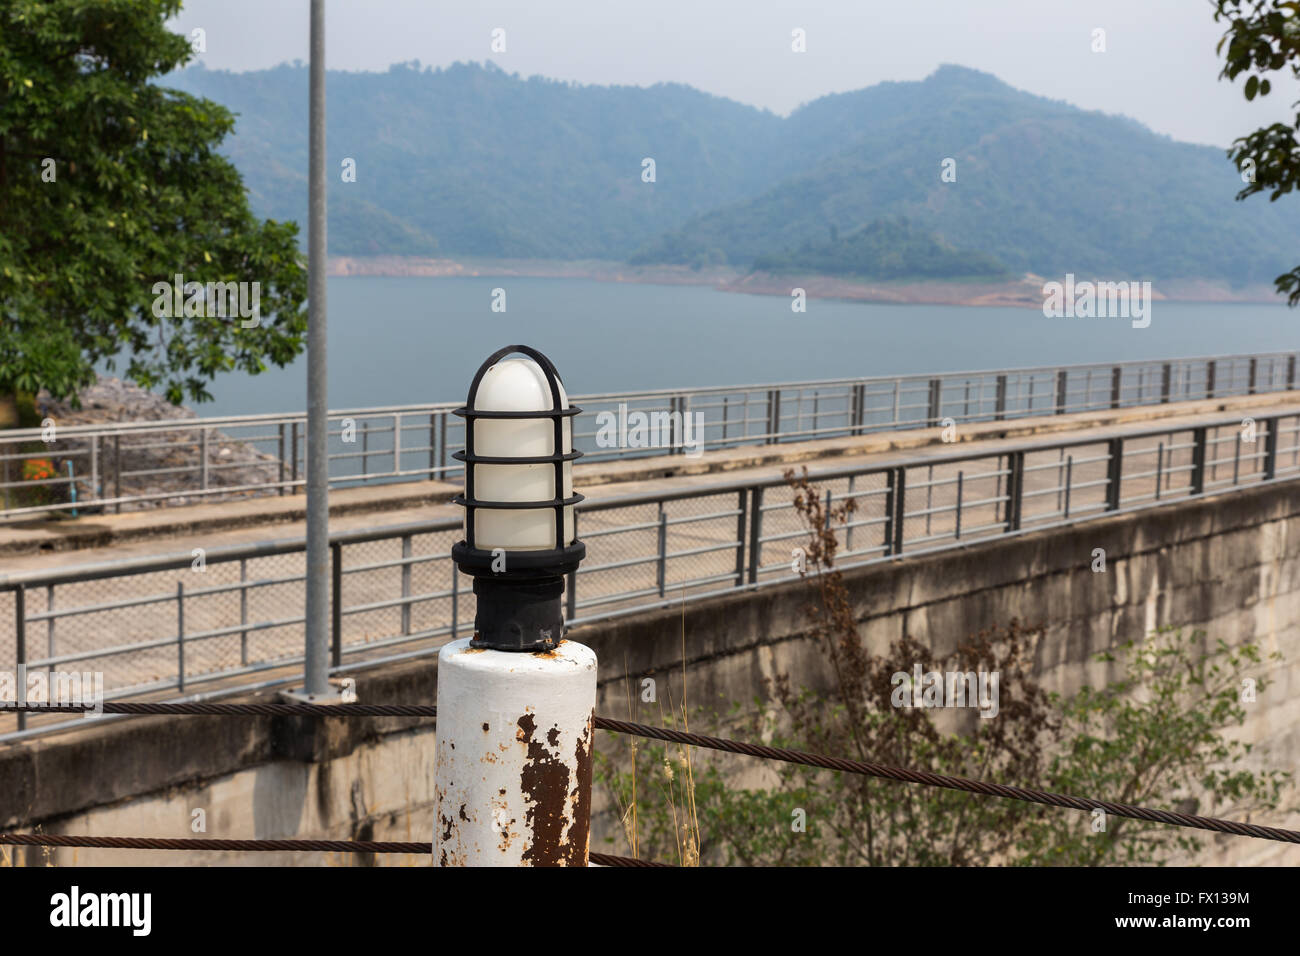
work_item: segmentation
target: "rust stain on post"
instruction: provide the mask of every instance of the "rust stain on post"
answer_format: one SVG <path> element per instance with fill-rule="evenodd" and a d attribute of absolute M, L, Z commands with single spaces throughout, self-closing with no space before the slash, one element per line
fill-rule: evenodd
<path fill-rule="evenodd" d="M 525 714 L 518 719 L 519 737 L 527 746 L 527 754 L 521 777 L 521 790 L 532 802 L 527 812 L 526 825 L 531 834 L 529 845 L 522 854 L 522 860 L 526 865 L 543 866 L 583 865 L 586 846 L 575 845 L 566 831 L 567 803 L 570 793 L 570 768 L 536 737 L 536 722 L 533 714 Z M 547 735 L 548 740 L 558 740 L 558 730 L 553 728 Z"/>
<path fill-rule="evenodd" d="M 588 862 L 589 850 L 590 817 L 593 764 L 591 743 L 594 726 L 594 710 L 575 748 L 576 770 L 576 779 L 574 787 L 569 796 L 571 807 L 571 824 L 565 840 L 570 849 L 570 865 L 584 866 Z"/>

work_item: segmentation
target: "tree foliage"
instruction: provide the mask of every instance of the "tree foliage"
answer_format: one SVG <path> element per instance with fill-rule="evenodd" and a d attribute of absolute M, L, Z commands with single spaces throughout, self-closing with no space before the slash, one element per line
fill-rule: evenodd
<path fill-rule="evenodd" d="M 1234 81 L 1242 74 L 1247 76 L 1242 92 L 1248 101 L 1270 94 L 1273 84 L 1268 74 L 1289 70 L 1294 78 L 1300 79 L 1300 3 L 1295 0 L 1216 0 L 1215 21 L 1228 21 L 1228 28 L 1216 48 L 1225 61 L 1219 77 Z M 1272 202 L 1294 190 L 1300 182 L 1300 111 L 1292 123 L 1274 123 L 1235 140 L 1228 155 L 1247 178 L 1247 185 L 1236 194 L 1239 201 L 1265 191 Z M 1300 305 L 1300 265 L 1274 279 L 1278 292 L 1287 295 L 1290 306 Z M 1300 110 L 1299 100 L 1291 106 Z"/>
<path fill-rule="evenodd" d="M 8 0 L 0 11 L 0 392 L 34 393 L 44 387 L 59 399 L 94 380 L 96 366 L 126 363 L 125 375 L 147 388 L 162 387 L 172 402 L 209 398 L 206 384 L 220 371 L 256 372 L 290 362 L 304 347 L 306 282 L 296 246 L 296 224 L 257 220 L 251 213 L 238 171 L 215 150 L 234 125 L 232 113 L 214 102 L 158 86 L 152 81 L 187 62 L 192 54 L 188 39 L 166 30 L 165 21 L 180 9 L 180 0 Z M 172 284 L 178 273 L 185 283 L 249 283 L 258 282 L 260 313 L 256 325 L 195 302 L 190 315 L 155 315 L 157 282 Z"/>

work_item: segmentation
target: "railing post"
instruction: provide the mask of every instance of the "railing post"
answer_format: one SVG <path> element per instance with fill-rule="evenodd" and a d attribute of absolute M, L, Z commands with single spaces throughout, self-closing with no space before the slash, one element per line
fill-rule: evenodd
<path fill-rule="evenodd" d="M 1206 399 L 1213 398 L 1215 394 L 1217 363 L 1214 359 L 1207 362 L 1206 373 Z"/>
<path fill-rule="evenodd" d="M 1296 357 L 1294 354 L 1287 357 L 1286 390 L 1294 390 L 1295 384 Z"/>
<path fill-rule="evenodd" d="M 997 375 L 996 383 L 995 400 L 995 420 L 1004 420 L 1007 404 L 1007 377 L 1005 374 Z"/>
<path fill-rule="evenodd" d="M 19 583 L 15 590 L 15 650 L 19 684 L 17 695 L 19 700 L 25 700 L 26 676 L 26 636 L 25 585 Z M 17 715 L 17 726 L 19 730 L 25 730 L 27 722 L 27 712 L 20 711 Z"/>
<path fill-rule="evenodd" d="M 893 530 L 895 521 L 895 485 L 897 469 L 889 469 L 885 474 L 886 481 L 884 505 L 883 544 L 883 554 L 887 556 L 893 554 L 894 538 Z"/>
<path fill-rule="evenodd" d="M 768 389 L 768 435 L 766 443 L 771 444 L 777 443 L 780 430 L 781 404 L 781 391 L 776 389 Z"/>
<path fill-rule="evenodd" d="M 660 597 L 665 597 L 666 567 L 666 553 L 667 531 L 666 516 L 662 500 L 659 504 L 659 517 L 657 533 L 658 545 L 658 556 L 656 578 L 658 593 Z"/>
<path fill-rule="evenodd" d="M 240 568 L 240 621 L 241 627 L 246 627 L 248 620 L 247 560 L 246 558 L 240 558 L 239 564 Z M 248 633 L 246 629 L 241 631 L 240 640 L 240 650 L 241 666 L 246 666 L 248 662 Z"/>
<path fill-rule="evenodd" d="M 47 620 L 47 641 L 46 658 L 52 658 L 56 656 L 56 627 L 57 619 L 51 615 Z M 55 587 L 52 583 L 46 586 L 46 611 L 52 614 L 56 606 L 56 598 Z M 52 674 L 54 665 L 47 665 L 46 670 Z"/>
<path fill-rule="evenodd" d="M 201 490 L 204 491 L 208 490 L 209 480 L 208 443 L 209 439 L 209 430 L 205 427 L 200 427 L 200 443 L 199 450 L 200 462 Z"/>
<path fill-rule="evenodd" d="M 763 490 L 762 486 L 756 486 L 751 489 L 750 508 L 750 533 L 748 582 L 752 584 L 757 582 L 759 569 L 761 565 L 761 549 L 762 510 Z"/>
<path fill-rule="evenodd" d="M 121 456 L 120 437 L 120 433 L 114 435 L 114 498 L 121 499 L 121 467 L 122 461 Z M 115 504 L 115 512 L 121 514 L 121 504 L 120 500 Z"/>
<path fill-rule="evenodd" d="M 845 553 L 851 553 L 854 529 L 853 513 L 856 513 L 856 508 L 846 516 L 845 543 Z M 850 475 L 848 481 L 848 493 L 850 501 L 855 501 L 855 494 L 856 475 Z"/>
<path fill-rule="evenodd" d="M 409 560 L 412 555 L 412 535 L 404 534 L 401 539 L 402 555 L 403 562 L 401 572 L 401 595 L 403 599 L 401 618 L 402 636 L 408 636 L 411 631 L 411 605 L 409 599 L 411 595 L 411 565 Z"/>
<path fill-rule="evenodd" d="M 429 418 L 429 476 L 430 480 L 434 480 L 437 476 L 436 467 L 436 458 L 437 436 L 436 425 L 437 413 L 430 413 Z"/>
<path fill-rule="evenodd" d="M 1120 407 L 1121 397 L 1122 367 L 1116 366 L 1112 368 L 1111 380 L 1110 407 L 1117 410 Z"/>
<path fill-rule="evenodd" d="M 177 581 L 177 639 L 178 661 L 178 679 L 177 683 L 178 691 L 183 693 L 185 689 L 185 666 L 184 643 L 185 628 L 184 613 L 184 581 Z"/>
<path fill-rule="evenodd" d="M 297 483 L 299 470 L 298 465 L 298 423 L 295 419 L 291 424 L 291 480 L 293 484 L 295 494 L 298 493 Z"/>
<path fill-rule="evenodd" d="M 964 472 L 959 469 L 957 479 L 956 499 L 955 522 L 955 538 L 960 541 L 961 531 L 961 513 L 963 493 L 963 486 Z"/>
<path fill-rule="evenodd" d="M 577 568 L 567 574 L 566 587 L 566 625 L 572 622 L 576 617 L 576 596 Z M 576 539 L 579 534 L 578 524 L 580 512 L 575 509 L 573 515 L 574 535 Z"/>
<path fill-rule="evenodd" d="M 1276 463 L 1278 447 L 1278 431 L 1280 419 L 1276 417 L 1272 417 L 1265 420 L 1267 429 L 1265 444 L 1264 471 L 1264 480 L 1272 480 L 1276 475 Z"/>
<path fill-rule="evenodd" d="M 1192 469 L 1190 479 L 1192 495 L 1202 494 L 1204 488 L 1205 469 L 1207 454 L 1207 430 L 1204 426 L 1193 430 L 1193 452 Z"/>
<path fill-rule="evenodd" d="M 743 586 L 744 580 L 744 566 L 745 532 L 748 514 L 747 503 L 748 496 L 746 490 L 742 488 L 737 495 L 737 508 L 738 512 L 736 534 L 735 574 L 737 587 Z"/>
<path fill-rule="evenodd" d="M 1170 399 L 1172 380 L 1172 367 L 1170 363 L 1163 363 L 1162 368 L 1161 399 L 1161 403 L 1168 403 Z"/>
<path fill-rule="evenodd" d="M 1251 357 L 1249 361 L 1248 382 L 1248 394 L 1252 395 L 1256 394 L 1257 370 L 1257 357 Z"/>
<path fill-rule="evenodd" d="M 448 414 L 445 410 L 439 414 L 440 419 L 439 462 L 440 471 L 445 478 L 445 469 L 447 465 L 447 418 Z"/>
<path fill-rule="evenodd" d="M 896 472 L 896 479 L 894 485 L 894 519 L 892 527 L 893 543 L 891 554 L 897 555 L 902 553 L 904 544 L 906 507 L 905 497 L 906 491 L 906 471 L 905 467 L 899 467 Z"/>
<path fill-rule="evenodd" d="M 1071 455 L 1066 458 L 1065 482 L 1064 493 L 1063 518 L 1068 520 L 1070 512 L 1072 480 L 1073 456 Z"/>
<path fill-rule="evenodd" d="M 284 486 L 286 466 L 285 459 L 285 451 L 286 447 L 285 438 L 285 422 L 280 422 L 278 428 L 278 451 L 279 465 L 278 469 L 279 495 L 283 496 L 286 490 Z"/>
<path fill-rule="evenodd" d="M 682 450 L 680 446 L 682 439 L 681 426 L 682 422 L 681 401 L 680 396 L 671 396 L 668 420 L 670 430 L 669 449 L 669 455 L 681 454 Z"/>
<path fill-rule="evenodd" d="M 400 476 L 401 470 L 401 413 L 394 413 L 394 429 L 393 450 L 394 470 L 395 476 Z"/>
<path fill-rule="evenodd" d="M 101 436 L 97 434 L 91 436 L 90 445 L 91 469 L 91 490 L 92 498 L 96 501 L 101 500 L 103 496 L 100 481 L 99 453 Z"/>
<path fill-rule="evenodd" d="M 343 567 L 342 545 L 339 541 L 330 542 L 331 560 L 331 648 L 332 666 L 336 668 L 342 665 L 342 637 L 343 597 L 342 593 Z M 403 634 L 409 633 L 409 604 L 403 604 Z M 409 576 L 404 576 L 403 585 L 403 595 L 407 596 L 409 589 Z M 409 536 L 403 536 L 404 558 L 409 545 Z M 403 565 L 404 572 L 409 570 L 409 565 Z"/>
<path fill-rule="evenodd" d="M 1155 487 L 1154 500 L 1159 501 L 1161 496 L 1164 466 L 1164 442 L 1159 442 L 1157 450 L 1157 462 L 1155 478 Z"/>
<path fill-rule="evenodd" d="M 1068 397 L 1067 383 L 1068 381 L 1068 372 L 1064 368 L 1057 371 L 1056 392 L 1056 414 L 1065 414 L 1067 409 Z"/>
<path fill-rule="evenodd" d="M 1116 437 L 1109 441 L 1109 452 L 1107 482 L 1107 498 L 1106 509 L 1113 511 L 1119 509 L 1121 500 L 1121 487 L 1123 456 L 1123 438 Z"/>
<path fill-rule="evenodd" d="M 1012 452 L 1008 457 L 1008 471 L 1006 521 L 1006 532 L 1018 531 L 1021 526 L 1021 515 L 1023 499 L 1024 464 L 1024 451 Z"/>
<path fill-rule="evenodd" d="M 679 409 L 680 417 L 678 423 L 681 430 L 678 439 L 680 446 L 678 450 L 678 454 L 686 454 L 687 450 L 685 446 L 687 427 L 686 419 L 689 414 L 689 395 L 682 394 L 679 398 Z M 703 441 L 702 428 L 701 433 L 696 440 Z"/>
<path fill-rule="evenodd" d="M 931 378 L 929 382 L 927 421 L 928 427 L 934 427 L 939 425 L 941 409 L 941 395 L 942 381 L 938 378 Z"/>
<path fill-rule="evenodd" d="M 853 413 L 853 435 L 862 435 L 865 418 L 865 385 L 860 383 L 853 386 L 853 403 L 852 407 Z"/>
<path fill-rule="evenodd" d="M 452 613 L 451 636 L 453 640 L 457 639 L 458 634 L 459 586 L 459 569 L 453 560 L 451 570 L 451 589 Z"/>

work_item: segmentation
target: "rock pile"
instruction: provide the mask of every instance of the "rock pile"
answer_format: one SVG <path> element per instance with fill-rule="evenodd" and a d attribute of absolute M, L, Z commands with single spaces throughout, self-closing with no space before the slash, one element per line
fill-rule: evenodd
<path fill-rule="evenodd" d="M 91 489 L 90 440 L 73 436 L 50 443 L 40 454 L 53 462 L 55 472 L 61 477 L 67 474 L 67 461 L 73 462 L 79 502 L 103 498 L 171 494 L 175 497 L 121 504 L 121 511 L 210 502 L 276 492 L 269 490 L 198 494 L 202 483 L 202 429 L 183 429 L 101 438 L 98 450 L 99 489 Z M 57 427 L 86 424 L 197 419 L 196 412 L 116 377 L 104 377 L 80 393 L 80 408 L 54 400 L 45 392 L 36 397 L 41 419 L 52 419 Z M 279 458 L 214 429 L 207 432 L 207 488 L 212 489 L 280 481 Z M 49 490 L 58 492 L 57 501 L 67 501 L 67 485 Z M 25 446 L 17 451 L 25 455 L 34 450 Z M 15 454 L 11 445 L 4 452 Z"/>

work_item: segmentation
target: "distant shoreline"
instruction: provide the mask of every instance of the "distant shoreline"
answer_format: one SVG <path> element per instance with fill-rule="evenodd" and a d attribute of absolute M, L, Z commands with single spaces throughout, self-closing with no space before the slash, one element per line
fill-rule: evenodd
<path fill-rule="evenodd" d="M 1042 287 L 1047 278 L 1030 276 L 1012 280 L 964 281 L 893 281 L 869 282 L 832 276 L 749 273 L 726 267 L 636 266 L 609 260 L 581 260 L 442 258 L 398 256 L 331 256 L 328 265 L 329 276 L 448 277 L 519 277 L 581 278 L 607 282 L 708 286 L 723 292 L 789 296 L 793 288 L 803 288 L 809 298 L 826 298 L 877 303 L 1042 308 L 1044 299 Z M 1271 285 L 1262 283 L 1233 289 L 1226 281 L 1190 278 L 1153 281 L 1152 299 L 1179 302 L 1285 304 Z"/>

